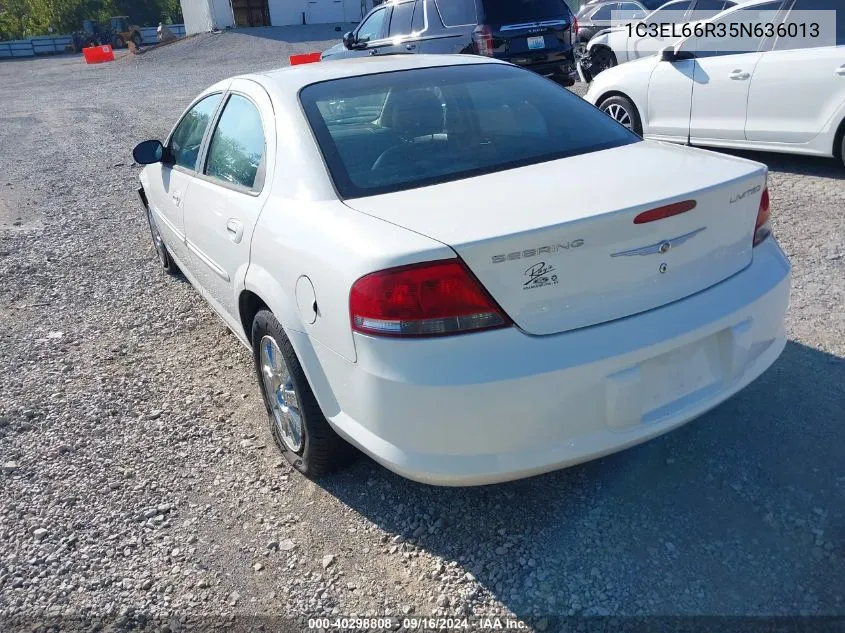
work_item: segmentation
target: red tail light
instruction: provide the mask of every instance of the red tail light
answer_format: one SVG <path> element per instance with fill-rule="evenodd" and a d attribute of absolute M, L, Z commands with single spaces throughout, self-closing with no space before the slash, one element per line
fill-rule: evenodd
<path fill-rule="evenodd" d="M 770 211 L 770 199 L 768 189 L 764 188 L 762 195 L 756 220 L 753 242 L 753 246 L 756 246 L 765 240 L 771 234 Z"/>
<path fill-rule="evenodd" d="M 573 16 L 571 31 L 573 36 L 573 41 L 575 38 L 575 36 L 577 36 L 580 28 L 577 16 Z"/>
<path fill-rule="evenodd" d="M 439 336 L 507 326 L 511 324 L 510 320 L 460 260 L 441 260 L 389 269 L 366 275 L 354 282 L 350 295 L 350 316 L 353 330 L 371 335 L 404 337 Z"/>
<path fill-rule="evenodd" d="M 472 37 L 476 52 L 478 55 L 489 56 L 493 56 L 493 44 L 492 31 L 490 27 L 486 25 L 478 25 L 473 32 Z"/>

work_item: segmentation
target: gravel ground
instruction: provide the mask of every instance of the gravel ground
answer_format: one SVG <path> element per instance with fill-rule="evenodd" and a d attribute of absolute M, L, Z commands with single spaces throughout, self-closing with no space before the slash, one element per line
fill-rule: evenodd
<path fill-rule="evenodd" d="M 280 66 L 291 53 L 322 49 L 339 35 L 329 29 L 313 27 L 200 36 L 140 56 L 90 68 L 72 56 L 0 63 L 0 541 L 0 630 L 13 631 L 42 616 L 112 616 L 132 625 L 148 617 L 211 617 L 206 626 L 232 615 L 418 614 L 617 615 L 845 615 L 845 221 L 845 170 L 833 161 L 755 154 L 769 165 L 776 235 L 794 263 L 794 292 L 788 320 L 790 342 L 778 363 L 751 387 L 692 424 L 640 447 L 575 468 L 509 484 L 467 489 L 434 488 L 405 481 L 366 459 L 316 485 L 291 472 L 274 449 L 252 374 L 251 358 L 188 284 L 170 279 L 158 269 L 134 188 L 139 168 L 131 163 L 130 149 L 140 139 L 164 136 L 188 101 L 209 83 L 237 73 Z"/>

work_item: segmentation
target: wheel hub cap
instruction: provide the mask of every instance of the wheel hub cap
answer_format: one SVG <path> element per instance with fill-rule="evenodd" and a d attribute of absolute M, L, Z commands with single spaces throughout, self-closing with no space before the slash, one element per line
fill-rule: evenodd
<path fill-rule="evenodd" d="M 625 108 L 617 104 L 610 104 L 605 110 L 605 112 L 618 122 L 627 128 L 632 130 L 632 118 Z"/>
<path fill-rule="evenodd" d="M 264 336 L 260 342 L 260 366 L 263 383 L 268 404 L 273 416 L 273 425 L 278 435 L 291 452 L 298 452 L 303 446 L 303 429 L 300 409 L 289 371 L 282 354 L 275 340 L 269 336 Z"/>

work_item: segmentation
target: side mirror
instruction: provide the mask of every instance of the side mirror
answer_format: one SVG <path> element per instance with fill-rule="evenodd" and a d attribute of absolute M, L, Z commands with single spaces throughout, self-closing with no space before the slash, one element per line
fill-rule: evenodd
<path fill-rule="evenodd" d="M 148 140 L 142 142 L 135 146 L 132 153 L 134 161 L 139 164 L 146 165 L 161 162 L 165 154 L 165 150 L 161 142 L 157 140 Z"/>
<path fill-rule="evenodd" d="M 677 60 L 677 55 L 674 47 L 670 46 L 664 48 L 660 50 L 660 57 L 661 61 L 668 62 L 673 62 Z"/>
<path fill-rule="evenodd" d="M 350 49 L 354 48 L 355 44 L 355 35 L 351 31 L 344 34 L 342 40 L 343 38 L 343 43 L 346 49 Z"/>

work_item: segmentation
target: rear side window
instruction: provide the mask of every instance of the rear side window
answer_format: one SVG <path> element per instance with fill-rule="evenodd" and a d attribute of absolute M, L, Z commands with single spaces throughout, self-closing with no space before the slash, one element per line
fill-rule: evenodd
<path fill-rule="evenodd" d="M 707 57 L 741 54 L 758 50 L 763 38 L 757 36 L 757 32 L 752 30 L 753 36 L 743 35 L 732 37 L 729 31 L 725 33 L 725 37 L 701 37 L 696 42 L 696 57 L 702 58 Z M 773 23 L 782 4 L 782 0 L 777 0 L 768 3 L 739 9 L 714 20 L 714 24 L 729 24 L 730 28 L 743 29 L 754 29 L 755 25 Z"/>
<path fill-rule="evenodd" d="M 473 64 L 421 69 L 344 78 L 311 85 L 299 92 L 301 101 L 339 195 L 346 199 L 414 188 L 544 162 L 637 142 L 641 139 L 569 91 L 529 71 L 501 64 Z"/>
<path fill-rule="evenodd" d="M 640 0 L 640 4 L 642 4 L 647 10 L 652 11 L 657 9 L 665 4 L 664 0 Z"/>
<path fill-rule="evenodd" d="M 425 0 L 417 0 L 415 4 L 416 4 L 413 17 L 412 32 L 417 33 L 422 33 L 425 29 Z"/>
<path fill-rule="evenodd" d="M 477 18 L 475 4 L 475 0 L 435 0 L 435 4 L 442 20 L 443 24 L 448 27 L 467 25 L 473 25 L 477 23 Z"/>
<path fill-rule="evenodd" d="M 205 174 L 229 184 L 250 189 L 260 189 L 262 185 L 259 171 L 263 161 L 265 146 L 264 133 L 260 116 L 254 105 L 247 99 L 239 95 L 232 95 L 226 104 L 210 142 L 206 163 Z"/>
<path fill-rule="evenodd" d="M 613 12 L 617 11 L 618 3 L 609 3 L 600 7 L 591 17 L 592 20 L 605 21 L 611 20 L 613 16 Z"/>
<path fill-rule="evenodd" d="M 725 9 L 725 4 L 724 0 L 698 0 L 695 5 L 689 17 L 689 21 L 696 21 L 708 19 L 716 15 Z"/>
<path fill-rule="evenodd" d="M 395 37 L 409 34 L 412 29 L 412 22 L 414 10 L 414 1 L 395 5 L 393 9 L 389 30 L 389 37 Z"/>
<path fill-rule="evenodd" d="M 669 3 L 651 14 L 646 20 L 647 23 L 673 23 L 685 18 L 685 13 L 690 7 L 692 3 L 691 0 L 681 0 L 681 1 Z"/>
<path fill-rule="evenodd" d="M 845 6 L 842 0 L 797 0 L 790 13 L 792 17 L 796 11 L 836 11 L 836 45 L 839 46 L 845 45 Z M 795 47 L 786 40 L 782 42 L 780 40 L 777 47 L 779 49 Z M 787 23 L 801 21 L 793 18 L 787 19 Z M 807 46 L 806 41 L 801 44 L 805 49 Z M 805 19 L 808 14 L 804 14 Z"/>
<path fill-rule="evenodd" d="M 483 6 L 485 22 L 495 25 L 503 25 L 568 17 L 571 13 L 565 0 L 483 0 Z"/>
<path fill-rule="evenodd" d="M 195 170 L 201 144 L 206 131 L 213 115 L 216 110 L 221 98 L 221 94 L 214 94 L 202 99 L 187 112 L 174 131 L 169 142 L 169 149 L 174 160 L 174 164 L 191 170 Z"/>

